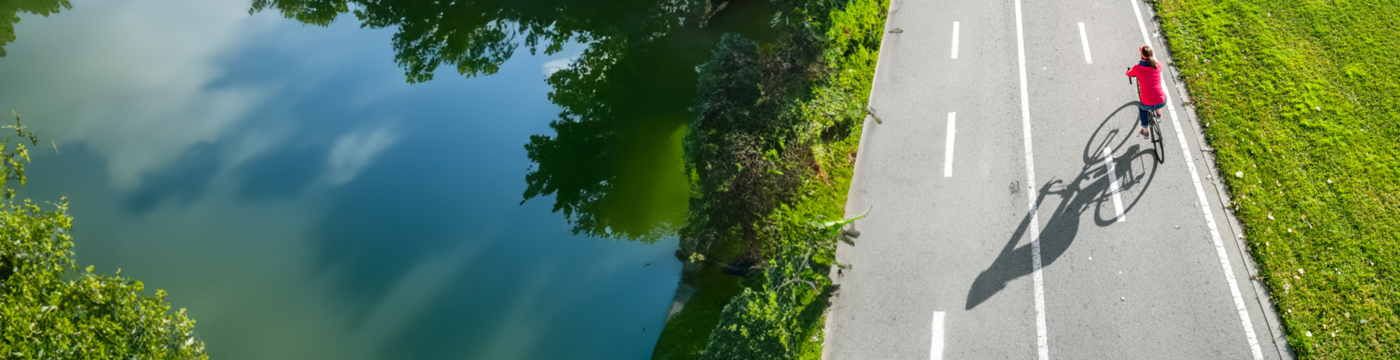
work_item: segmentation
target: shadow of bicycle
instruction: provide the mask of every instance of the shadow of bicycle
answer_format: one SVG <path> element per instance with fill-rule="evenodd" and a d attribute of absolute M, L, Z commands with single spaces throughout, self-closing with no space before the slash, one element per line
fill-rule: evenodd
<path fill-rule="evenodd" d="M 1124 203 L 1123 214 L 1130 212 L 1142 198 L 1155 176 L 1158 168 L 1152 148 L 1129 142 L 1133 140 L 1138 123 L 1136 102 L 1129 102 L 1116 109 L 1103 120 L 1086 143 L 1082 154 L 1083 166 L 1077 176 L 1070 180 L 1052 179 L 1041 186 L 1034 203 L 1038 211 L 1047 197 L 1056 196 L 1061 200 L 1055 207 L 1040 234 L 1042 267 L 1048 267 L 1067 251 L 1079 232 L 1083 215 L 1092 210 L 1093 224 L 1104 228 L 1116 222 L 1119 215 L 1112 199 L 1114 194 L 1110 178 L 1114 178 L 1118 181 L 1117 194 L 1137 194 L 1129 201 Z M 968 295 L 966 309 L 972 309 L 990 298 L 1003 289 L 1008 282 L 1032 272 L 1031 243 L 1019 246 L 1033 218 L 1033 213 L 1028 211 L 996 260 L 975 279 Z M 1132 110 L 1131 122 L 1111 121 L 1125 109 Z M 1118 154 L 1110 159 L 1107 154 Z"/>

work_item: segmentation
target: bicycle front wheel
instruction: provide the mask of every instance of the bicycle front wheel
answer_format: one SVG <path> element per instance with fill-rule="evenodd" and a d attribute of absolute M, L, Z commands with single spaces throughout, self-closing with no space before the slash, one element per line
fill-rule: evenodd
<path fill-rule="evenodd" d="M 1158 162 L 1159 163 L 1163 163 L 1165 159 L 1165 150 L 1159 124 L 1159 119 L 1154 118 L 1151 122 L 1151 138 L 1154 148 L 1154 154 Z"/>

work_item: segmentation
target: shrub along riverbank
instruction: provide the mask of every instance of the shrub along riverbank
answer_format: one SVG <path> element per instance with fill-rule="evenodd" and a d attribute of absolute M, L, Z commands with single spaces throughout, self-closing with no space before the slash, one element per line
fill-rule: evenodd
<path fill-rule="evenodd" d="M 0 127 L 4 131 L 14 130 L 15 134 L 0 143 L 0 238 L 5 240 L 0 242 L 0 359 L 137 359 L 208 360 L 205 344 L 194 332 L 195 321 L 188 316 L 183 308 L 173 313 L 163 290 L 156 290 L 154 296 L 147 295 L 143 282 L 120 276 L 120 269 L 113 275 L 95 274 L 93 265 L 80 270 L 76 264 L 70 232 L 73 218 L 67 214 L 68 204 L 63 198 L 48 212 L 27 198 L 19 202 L 9 180 L 26 184 L 25 168 L 30 156 L 24 141 L 38 146 L 38 138 L 31 132 L 25 132 L 17 113 L 15 124 Z M 9 139 L 19 140 L 11 147 Z"/>
<path fill-rule="evenodd" d="M 1245 227 L 1246 239 L 1285 323 L 1290 345 L 1301 358 L 1393 358 L 1400 353 L 1400 124 L 1400 84 L 1395 74 L 1400 73 L 1400 35 L 1400 7 L 1394 2 L 1352 1 L 1161 0 L 1154 3 L 1175 59 L 1189 89 L 1232 198 L 1232 206 Z"/>
<path fill-rule="evenodd" d="M 847 189 L 849 185 L 888 4 L 888 0 L 772 0 L 778 13 L 774 20 L 777 41 L 761 44 L 734 34 L 726 35 L 700 71 L 696 101 L 691 111 L 694 116 L 684 140 L 687 169 L 693 184 L 687 225 L 682 229 L 679 255 L 712 270 L 687 274 L 685 282 L 698 288 L 691 302 L 663 329 L 653 359 L 816 359 L 820 359 L 825 311 L 834 288 L 827 276 L 834 263 L 835 242 L 843 238 L 840 232 Z M 742 287 L 732 286 L 733 279 L 742 279 Z"/>

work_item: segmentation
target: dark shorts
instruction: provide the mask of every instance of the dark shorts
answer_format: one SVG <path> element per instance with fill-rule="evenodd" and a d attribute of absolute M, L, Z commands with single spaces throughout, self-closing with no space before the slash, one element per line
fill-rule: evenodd
<path fill-rule="evenodd" d="M 1149 117 L 1152 116 L 1152 112 L 1160 109 L 1164 107 L 1165 103 L 1158 104 L 1154 105 L 1145 105 L 1140 102 L 1136 104 L 1139 108 L 1139 116 L 1141 124 L 1144 128 L 1149 127 Z"/>

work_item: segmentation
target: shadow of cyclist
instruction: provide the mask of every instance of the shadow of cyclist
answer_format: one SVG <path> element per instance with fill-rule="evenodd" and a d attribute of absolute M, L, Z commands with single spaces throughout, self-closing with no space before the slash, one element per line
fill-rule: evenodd
<path fill-rule="evenodd" d="M 1128 129 L 1135 129 L 1137 125 L 1135 101 L 1121 106 L 1108 115 L 1086 143 L 1083 155 L 1084 164 L 1079 174 L 1071 180 L 1054 179 L 1041 186 L 1034 201 L 1038 210 L 1047 196 L 1055 195 L 1061 199 L 1052 212 L 1040 235 L 1042 267 L 1047 267 L 1065 253 L 1078 234 L 1083 215 L 1090 210 L 1094 211 L 1093 218 L 1095 226 L 1106 227 L 1117 221 L 1117 209 L 1110 203 L 1113 195 L 1104 152 L 1116 154 L 1112 168 L 1119 183 L 1118 194 L 1135 192 L 1137 196 L 1127 203 L 1123 209 L 1124 215 L 1138 203 L 1155 176 L 1157 165 L 1151 148 L 1144 149 L 1138 144 L 1129 142 L 1135 134 L 1131 131 L 1122 131 L 1123 125 L 1109 123 L 1119 112 L 1129 108 L 1134 109 Z M 968 294 L 966 309 L 972 309 L 1002 290 L 1010 280 L 1032 273 L 1030 242 L 1019 247 L 1033 217 L 1028 211 L 996 260 L 976 278 Z M 1133 167 L 1134 163 L 1143 163 L 1141 169 Z"/>

